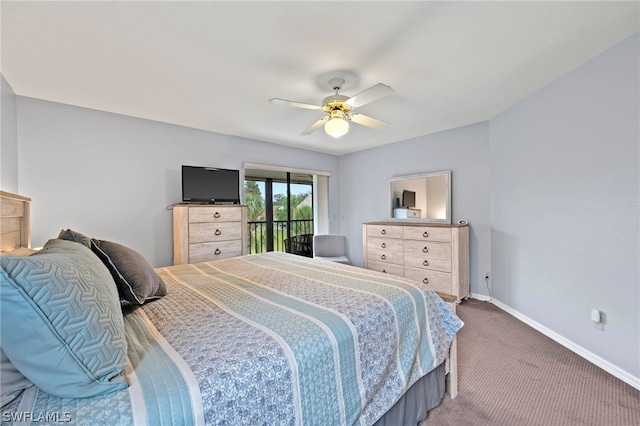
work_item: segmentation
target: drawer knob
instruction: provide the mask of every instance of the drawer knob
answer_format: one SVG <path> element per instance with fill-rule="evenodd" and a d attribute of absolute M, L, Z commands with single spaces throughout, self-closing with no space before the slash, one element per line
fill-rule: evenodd
<path fill-rule="evenodd" d="M 429 264 L 428 260 L 424 260 L 423 262 L 423 266 L 429 266 Z"/>
<path fill-rule="evenodd" d="M 386 243 L 383 242 L 381 245 L 381 248 L 386 248 Z"/>
<path fill-rule="evenodd" d="M 221 250 L 218 248 L 217 247 L 214 253 L 215 255 L 219 255 L 221 254 Z"/>
<path fill-rule="evenodd" d="M 428 284 L 429 282 L 428 278 L 425 277 L 423 280 L 424 285 L 425 284 Z"/>
<path fill-rule="evenodd" d="M 425 246 L 422 250 L 424 252 L 422 253 L 426 253 L 430 250 L 427 249 L 429 248 Z"/>
<path fill-rule="evenodd" d="M 215 212 L 214 214 L 214 218 L 220 218 L 220 214 L 219 212 Z"/>
<path fill-rule="evenodd" d="M 423 237 L 427 238 L 428 236 L 429 238 L 429 235 L 427 231 L 426 230 L 423 234 Z"/>
<path fill-rule="evenodd" d="M 381 259 L 384 260 L 386 260 L 386 256 L 384 253 L 382 256 L 381 254 Z"/>
<path fill-rule="evenodd" d="M 384 273 L 387 273 L 385 269 L 384 269 L 380 272 Z"/>
<path fill-rule="evenodd" d="M 381 234 L 385 235 L 386 234 L 386 230 L 384 229 L 382 229 L 381 232 Z"/>
<path fill-rule="evenodd" d="M 216 229 L 215 234 L 217 236 L 221 235 L 223 233 L 218 229 Z"/>

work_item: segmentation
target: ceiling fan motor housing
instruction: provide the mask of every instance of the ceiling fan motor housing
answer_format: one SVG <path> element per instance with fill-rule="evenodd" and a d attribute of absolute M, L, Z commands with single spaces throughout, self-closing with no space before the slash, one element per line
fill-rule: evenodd
<path fill-rule="evenodd" d="M 322 104 L 323 102 L 323 108 L 326 112 L 330 113 L 335 110 L 339 110 L 346 113 L 352 108 L 345 104 L 345 102 L 350 97 L 342 95 L 336 94 L 327 97 L 323 99 Z"/>

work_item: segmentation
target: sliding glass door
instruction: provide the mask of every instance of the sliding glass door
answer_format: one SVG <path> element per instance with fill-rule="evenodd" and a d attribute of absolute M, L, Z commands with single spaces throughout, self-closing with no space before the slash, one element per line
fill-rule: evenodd
<path fill-rule="evenodd" d="M 286 252 L 312 257 L 312 240 L 314 227 L 313 184 L 313 176 L 297 173 L 245 169 L 245 186 L 244 191 L 245 203 L 248 207 L 248 218 L 250 245 L 250 253 L 260 253 L 270 251 L 277 251 Z"/>

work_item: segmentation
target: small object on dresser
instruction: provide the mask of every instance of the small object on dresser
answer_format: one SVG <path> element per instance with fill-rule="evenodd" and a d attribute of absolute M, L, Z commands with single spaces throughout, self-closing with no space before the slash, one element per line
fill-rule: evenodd
<path fill-rule="evenodd" d="M 421 216 L 421 211 L 420 209 L 408 208 L 396 208 L 393 210 L 394 216 L 394 218 L 402 219 L 411 218 L 420 218 Z"/>

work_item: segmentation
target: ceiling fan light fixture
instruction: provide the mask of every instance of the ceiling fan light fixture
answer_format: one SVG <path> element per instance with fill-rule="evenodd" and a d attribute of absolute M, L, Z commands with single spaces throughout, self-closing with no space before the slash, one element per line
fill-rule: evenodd
<path fill-rule="evenodd" d="M 349 129 L 349 125 L 348 121 L 344 118 L 344 114 L 340 111 L 335 111 L 331 113 L 331 118 L 325 123 L 324 128 L 324 132 L 329 135 L 335 138 L 339 138 L 347 133 Z"/>

